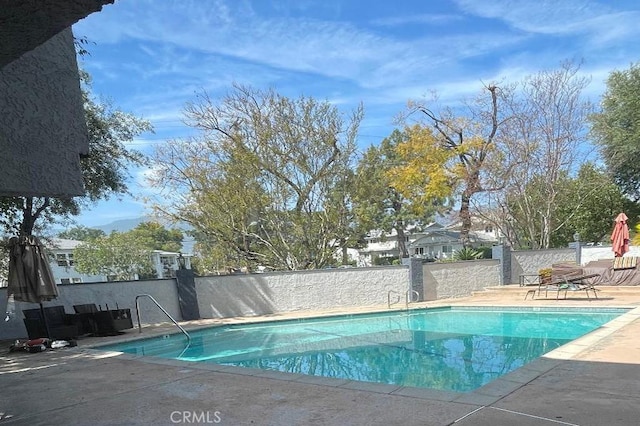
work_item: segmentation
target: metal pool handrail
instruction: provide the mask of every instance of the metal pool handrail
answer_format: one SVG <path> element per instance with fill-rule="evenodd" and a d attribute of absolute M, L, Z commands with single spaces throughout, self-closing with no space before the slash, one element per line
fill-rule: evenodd
<path fill-rule="evenodd" d="M 141 294 L 136 297 L 135 302 L 136 308 L 137 320 L 140 334 L 142 332 L 141 325 L 139 303 L 139 299 L 142 297 L 146 297 L 152 300 L 153 303 L 173 322 L 187 338 L 189 343 L 191 342 L 191 337 L 183 327 L 179 325 L 177 321 L 157 302 L 155 298 L 148 294 Z"/>
<path fill-rule="evenodd" d="M 394 303 L 394 304 L 399 302 L 400 300 L 400 293 L 394 290 L 389 290 L 387 297 L 388 303 L 388 308 L 389 310 L 392 304 L 391 301 L 391 294 L 394 293 L 397 295 L 397 299 Z"/>
<path fill-rule="evenodd" d="M 417 302 L 420 296 L 418 291 L 412 289 L 408 289 L 405 295 L 406 297 L 406 307 L 408 310 L 409 303 L 414 302 L 413 297 L 414 295 L 417 296 L 415 302 Z"/>

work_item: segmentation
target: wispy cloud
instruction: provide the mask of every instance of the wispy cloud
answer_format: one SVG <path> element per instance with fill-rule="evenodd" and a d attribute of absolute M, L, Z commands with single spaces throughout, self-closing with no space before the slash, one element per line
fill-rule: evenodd
<path fill-rule="evenodd" d="M 393 27 L 396 26 L 401 26 L 411 24 L 420 24 L 433 25 L 435 26 L 449 24 L 462 21 L 464 18 L 458 15 L 446 14 L 419 14 L 417 15 L 404 15 L 377 19 L 369 21 L 374 25 Z"/>
<path fill-rule="evenodd" d="M 399 13 L 387 17 L 367 20 L 367 25 L 341 19 L 327 19 L 305 16 L 304 12 L 322 10 L 322 16 L 341 16 L 339 2 L 329 2 L 324 6 L 314 2 L 283 2 L 270 9 L 262 4 L 259 13 L 255 2 L 193 1 L 160 3 L 140 0 L 107 7 L 95 18 L 99 25 L 87 23 L 99 43 L 129 43 L 138 51 L 138 57 L 127 57 L 102 69 L 111 75 L 127 72 L 156 86 L 156 90 L 133 93 L 128 99 L 152 116 L 163 114 L 162 109 L 178 113 L 186 100 L 203 90 L 220 95 L 235 81 L 261 87 L 273 86 L 294 97 L 301 93 L 330 99 L 337 104 L 398 104 L 435 89 L 445 100 L 475 92 L 482 82 L 498 78 L 513 80 L 536 71 L 541 67 L 554 67 L 569 56 L 579 60 L 597 50 L 599 58 L 616 55 L 615 41 L 638 31 L 636 11 L 617 11 L 611 6 L 579 0 L 530 2 L 499 0 L 491 2 L 456 0 L 457 10 L 440 13 Z M 410 37 L 397 37 L 385 27 L 409 25 L 419 29 Z M 477 17 L 505 25 L 484 25 L 475 30 L 469 25 L 441 25 L 453 22 L 467 23 Z M 557 42 L 538 46 L 538 37 L 557 37 Z M 289 92 L 293 87 L 298 93 Z"/>
<path fill-rule="evenodd" d="M 514 39 L 503 34 L 470 34 L 435 38 L 429 35 L 409 40 L 402 40 L 355 26 L 351 23 L 300 18 L 278 17 L 261 17 L 252 12 L 231 14 L 227 8 L 222 23 L 213 22 L 210 9 L 187 2 L 189 7 L 175 11 L 162 3 L 153 3 L 154 14 L 145 19 L 141 16 L 132 27 L 123 26 L 120 18 L 105 16 L 101 22 L 102 34 L 98 31 L 97 36 L 107 43 L 129 38 L 145 42 L 143 50 L 156 65 L 151 72 L 158 73 L 177 72 L 195 74 L 188 52 L 190 51 L 243 61 L 245 66 L 251 64 L 265 66 L 278 70 L 309 73 L 330 78 L 340 78 L 355 81 L 363 87 L 374 87 L 391 84 L 403 75 L 417 75 L 444 62 L 463 59 L 500 46 L 514 44 Z M 407 21 L 421 22 L 446 19 L 438 16 L 407 16 L 388 19 L 389 23 Z M 167 16 L 174 18 L 168 22 L 189 22 L 189 25 L 168 25 Z M 148 43 L 164 46 L 161 52 L 151 48 Z M 205 70 L 202 65 L 195 70 Z M 219 71 L 225 67 L 214 67 Z"/>
<path fill-rule="evenodd" d="M 454 0 L 457 5 L 466 13 L 486 18 L 501 20 L 515 28 L 529 33 L 554 35 L 573 34 L 585 35 L 589 37 L 589 42 L 604 43 L 614 41 L 623 36 L 639 33 L 637 23 L 640 19 L 640 11 L 626 11 L 622 12 L 615 9 L 616 3 L 608 5 L 591 1 L 579 0 L 564 0 L 560 2 L 552 0 L 542 0 L 534 2 L 528 2 L 508 0 L 497 0 L 490 2 L 480 2 L 472 0 Z"/>

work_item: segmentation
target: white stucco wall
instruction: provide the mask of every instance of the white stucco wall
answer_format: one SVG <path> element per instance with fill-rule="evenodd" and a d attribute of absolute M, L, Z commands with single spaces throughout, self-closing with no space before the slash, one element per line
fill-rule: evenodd
<path fill-rule="evenodd" d="M 500 262 L 497 260 L 488 260 L 483 260 L 437 263 L 427 263 L 423 264 L 423 270 L 424 300 L 431 300 L 458 297 L 463 297 L 471 295 L 475 291 L 482 291 L 487 287 L 500 285 Z"/>
<path fill-rule="evenodd" d="M 581 256 L 581 263 L 583 266 L 590 262 L 605 259 L 614 259 L 614 253 L 611 246 L 591 246 L 587 247 L 582 247 Z M 625 257 L 631 256 L 640 257 L 640 246 L 629 246 L 629 252 L 625 253 Z"/>
<path fill-rule="evenodd" d="M 409 286 L 408 268 L 404 266 L 339 269 L 283 273 L 197 277 L 195 281 L 201 318 L 210 318 L 257 315 L 300 310 L 314 310 L 347 307 L 379 305 L 386 304 L 388 291 L 393 290 L 403 295 Z M 91 303 L 111 308 L 130 308 L 136 327 L 135 299 L 138 294 L 151 294 L 176 320 L 181 320 L 175 279 L 155 280 L 59 285 L 59 298 L 44 305 L 63 305 L 68 313 L 73 313 L 73 305 Z M 10 315 L 9 321 L 0 323 L 0 339 L 26 337 L 23 321 L 22 309 L 37 308 L 37 304 L 16 302 L 14 313 Z M 140 303 L 142 323 L 157 323 L 170 321 L 149 299 L 141 298 Z M 0 312 L 6 312 L 6 289 L 0 289 Z"/>
<path fill-rule="evenodd" d="M 204 318 L 263 315 L 272 313 L 302 310 L 316 310 L 343 307 L 379 305 L 387 303 L 387 295 L 390 289 L 402 294 L 409 288 L 409 277 L 408 268 L 403 266 L 381 267 L 325 270 L 262 274 L 203 277 L 196 278 L 196 290 L 198 295 L 200 315 Z"/>
<path fill-rule="evenodd" d="M 540 269 L 549 268 L 556 263 L 576 262 L 576 250 L 572 248 L 565 249 L 530 250 L 514 251 L 511 254 L 511 280 L 510 284 L 519 283 L 519 276 L 522 274 L 537 274 Z"/>
<path fill-rule="evenodd" d="M 406 265 L 383 267 L 337 269 L 281 273 L 196 277 L 195 282 L 201 318 L 211 318 L 261 315 L 285 312 L 386 305 L 390 291 L 394 291 L 392 301 L 399 297 L 399 302 L 403 304 L 405 295 L 410 286 L 409 269 Z M 135 327 L 135 297 L 140 294 L 151 294 L 176 320 L 181 320 L 176 283 L 174 279 L 65 285 L 58 286 L 60 294 L 59 298 L 44 305 L 64 305 L 68 313 L 73 313 L 73 305 L 91 303 L 102 305 L 102 309 L 117 307 L 131 309 Z M 479 260 L 463 262 L 426 263 L 422 265 L 425 300 L 467 296 L 476 291 L 499 284 L 499 260 Z M 37 304 L 15 303 L 15 312 L 9 316 L 9 321 L 0 323 L 0 339 L 23 338 L 27 335 L 23 322 L 22 309 L 36 308 Z M 169 321 L 158 308 L 145 298 L 140 301 L 142 323 L 165 323 Z M 6 289 L 0 289 L 0 312 L 6 312 Z"/>
<path fill-rule="evenodd" d="M 576 262 L 576 251 L 573 247 L 563 249 L 529 250 L 515 251 L 511 252 L 511 284 L 518 283 L 520 274 L 537 274 L 540 269 L 552 267 L 553 264 L 560 263 L 567 263 Z M 581 246 L 580 264 L 583 266 L 590 262 L 605 259 L 614 259 L 614 254 L 611 246 Z M 635 256 L 640 257 L 640 246 L 631 246 L 625 256 Z"/>

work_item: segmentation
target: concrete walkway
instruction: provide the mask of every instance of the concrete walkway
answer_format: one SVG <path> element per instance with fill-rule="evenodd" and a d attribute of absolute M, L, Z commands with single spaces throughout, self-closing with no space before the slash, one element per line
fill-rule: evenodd
<path fill-rule="evenodd" d="M 412 306 L 437 306 L 458 305 L 639 307 L 611 323 L 471 393 L 462 394 L 238 368 L 142 358 L 90 349 L 90 345 L 140 337 L 136 329 L 119 337 L 81 339 L 78 347 L 32 354 L 2 351 L 0 370 L 0 425 L 123 425 L 146 424 L 303 425 L 536 425 L 636 425 L 640 414 L 640 289 L 602 288 L 599 299 L 590 301 L 583 297 L 566 300 L 524 300 L 524 290 L 516 287 L 490 290 L 471 297 Z M 182 324 L 191 328 L 213 323 L 257 321 L 252 319 L 206 320 Z M 144 328 L 143 337 L 175 330 L 164 325 Z M 273 315 L 265 320 L 285 319 L 295 315 Z M 337 311 L 306 315 L 344 313 Z M 387 310 L 385 306 L 366 310 Z"/>

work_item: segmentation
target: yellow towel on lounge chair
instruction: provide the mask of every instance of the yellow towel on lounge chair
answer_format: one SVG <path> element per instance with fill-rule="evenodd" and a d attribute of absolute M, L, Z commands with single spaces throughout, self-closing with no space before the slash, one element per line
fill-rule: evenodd
<path fill-rule="evenodd" d="M 636 268 L 637 264 L 637 257 L 631 256 L 627 256 L 629 257 L 618 257 L 614 258 L 613 265 L 613 269 L 615 270 L 626 269 L 631 269 Z"/>

